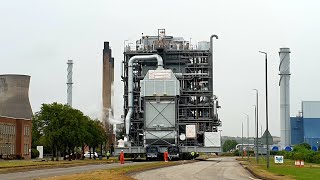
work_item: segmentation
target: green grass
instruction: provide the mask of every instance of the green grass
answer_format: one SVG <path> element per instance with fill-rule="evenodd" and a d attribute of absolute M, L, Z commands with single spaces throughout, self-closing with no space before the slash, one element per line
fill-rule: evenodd
<path fill-rule="evenodd" d="M 0 161 L 0 174 L 2 173 L 15 172 L 23 171 L 35 169 L 40 169 L 58 167 L 67 167 L 84 165 L 89 164 L 96 164 L 107 163 L 118 162 L 118 158 L 113 158 L 108 160 L 104 158 L 105 159 L 100 160 L 98 159 L 94 160 L 94 159 L 74 160 L 70 161 L 66 160 L 54 161 L 50 161 L 30 160 L 18 160 L 4 161 Z"/>
<path fill-rule="evenodd" d="M 284 164 L 275 164 L 273 158 L 274 157 L 270 158 L 270 167 L 268 170 L 266 167 L 266 159 L 264 158 L 260 158 L 259 164 L 257 165 L 254 158 L 250 158 L 250 161 L 248 162 L 249 166 L 255 166 L 255 168 L 261 169 L 272 173 L 276 176 L 280 177 L 284 175 L 295 179 L 302 180 L 315 180 L 319 179 L 320 180 L 320 166 L 319 164 L 305 163 L 304 167 L 297 167 L 294 165 L 295 161 L 287 159 L 284 160 Z"/>

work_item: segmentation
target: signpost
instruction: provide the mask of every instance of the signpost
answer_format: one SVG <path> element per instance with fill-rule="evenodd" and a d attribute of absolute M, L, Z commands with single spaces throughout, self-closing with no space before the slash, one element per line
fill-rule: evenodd
<path fill-rule="evenodd" d="M 283 164 L 284 160 L 283 156 L 275 156 L 274 159 L 275 163 L 278 164 L 280 163 Z"/>
<path fill-rule="evenodd" d="M 261 138 L 262 143 L 266 145 L 267 146 L 266 150 L 267 149 L 266 155 L 267 163 L 267 168 L 269 168 L 269 160 L 270 162 L 269 156 L 270 154 L 269 149 L 269 145 L 272 144 L 273 144 L 273 140 L 272 136 L 269 131 L 268 129 L 268 127 Z"/>
<path fill-rule="evenodd" d="M 266 130 L 261 138 L 262 145 L 263 144 L 268 145 L 273 144 L 273 138 L 269 131 L 267 130 Z"/>

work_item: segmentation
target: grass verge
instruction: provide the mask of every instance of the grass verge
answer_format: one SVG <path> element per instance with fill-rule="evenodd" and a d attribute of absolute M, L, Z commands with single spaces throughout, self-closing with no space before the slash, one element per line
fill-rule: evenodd
<path fill-rule="evenodd" d="M 266 162 L 265 158 L 260 158 L 259 160 L 259 164 L 256 163 L 254 158 L 250 158 L 248 162 L 247 160 L 241 162 L 242 165 L 255 175 L 262 179 L 286 180 L 288 179 L 309 180 L 320 179 L 320 166 L 317 164 L 307 163 L 306 162 L 304 167 L 296 167 L 293 160 L 290 160 L 286 159 L 283 164 L 275 164 L 272 157 L 271 159 L 270 157 L 270 165 L 268 170 L 266 167 Z M 241 157 L 240 159 L 237 160 L 241 160 Z"/>
<path fill-rule="evenodd" d="M 95 164 L 110 163 L 117 162 L 119 161 L 115 158 L 113 159 L 108 159 L 110 160 L 104 159 L 100 160 L 98 159 L 94 160 L 94 159 L 74 160 L 70 161 L 66 160 L 56 161 L 49 161 L 29 160 L 20 160 L 4 161 L 0 161 L 0 174 L 7 173 L 18 172 L 31 170 L 36 169 L 45 169 L 49 168 L 66 167 L 80 166 L 82 165 Z"/>
<path fill-rule="evenodd" d="M 127 174 L 131 174 L 143 171 L 148 170 L 164 167 L 172 166 L 177 165 L 183 164 L 186 162 L 177 161 L 175 162 L 166 162 L 168 163 L 162 162 L 156 162 L 145 164 L 140 164 L 128 166 L 119 167 L 110 169 L 99 170 L 95 171 L 77 174 L 69 175 L 54 177 L 39 179 L 41 180 L 45 180 L 43 179 L 50 180 L 71 180 L 69 179 L 78 180 L 84 180 L 88 179 L 93 180 L 106 180 L 104 179 L 113 180 L 135 180 Z"/>

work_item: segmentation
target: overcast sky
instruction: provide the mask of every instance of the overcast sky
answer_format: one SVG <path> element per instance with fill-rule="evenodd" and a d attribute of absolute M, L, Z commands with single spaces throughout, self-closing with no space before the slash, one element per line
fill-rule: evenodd
<path fill-rule="evenodd" d="M 249 0 L 193 1 L 181 0 L 145 1 L 96 0 L 92 1 L 76 0 L 12 0 L 8 1 L 0 0 L 0 74 L 24 74 L 31 75 L 30 94 L 30 101 L 34 112 L 38 111 L 42 103 L 50 103 L 55 102 L 66 103 L 67 59 L 74 59 L 74 68 L 73 105 L 92 117 L 100 117 L 102 106 L 102 50 L 104 41 L 109 41 L 115 58 L 116 103 L 115 108 L 116 118 L 120 118 L 122 107 L 122 90 L 120 78 L 120 65 L 123 58 L 122 52 L 124 40 L 129 40 L 133 42 L 140 37 L 142 32 L 146 35 L 156 35 L 158 28 L 165 28 L 167 35 L 180 36 L 195 43 L 204 40 L 209 41 L 210 34 L 217 34 L 220 38 L 214 41 L 215 62 L 215 93 L 219 98 L 222 109 L 218 112 L 222 122 L 222 135 L 241 136 L 241 122 L 247 123 L 245 113 L 250 115 L 250 136 L 254 135 L 254 115 L 255 93 L 252 89 L 259 88 L 259 118 L 265 130 L 265 106 L 264 55 L 257 52 L 260 50 L 268 53 L 269 82 L 269 127 L 272 135 L 280 135 L 278 70 L 279 60 L 278 52 L 280 47 L 289 47 L 291 51 L 291 116 L 295 116 L 300 108 L 301 100 L 320 100 L 320 61 L 319 49 L 320 45 L 320 2 L 315 0 L 304 1 L 296 0 L 271 0 L 265 1 Z"/>

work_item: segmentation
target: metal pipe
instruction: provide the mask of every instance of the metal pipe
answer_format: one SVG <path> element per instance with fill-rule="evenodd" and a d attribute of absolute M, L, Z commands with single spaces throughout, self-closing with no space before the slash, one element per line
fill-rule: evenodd
<path fill-rule="evenodd" d="M 212 71 L 211 69 L 212 73 L 212 94 L 214 94 L 213 90 L 214 84 L 213 83 L 214 79 L 213 81 L 214 78 L 213 73 L 213 38 L 219 39 L 218 38 L 218 36 L 216 35 L 211 35 L 210 38 L 210 52 L 212 67 Z"/>
<path fill-rule="evenodd" d="M 128 138 L 130 126 L 130 122 L 133 112 L 133 100 L 134 96 L 133 95 L 133 63 L 137 60 L 145 60 L 156 59 L 158 64 L 157 70 L 162 70 L 163 68 L 163 60 L 161 56 L 157 54 L 153 54 L 155 55 L 139 55 L 131 57 L 128 62 L 128 106 L 129 110 L 126 116 L 125 121 L 126 127 L 125 125 L 126 131 L 126 135 L 128 140 L 129 140 Z"/>

